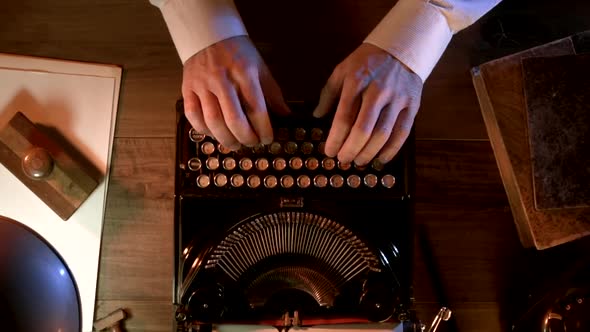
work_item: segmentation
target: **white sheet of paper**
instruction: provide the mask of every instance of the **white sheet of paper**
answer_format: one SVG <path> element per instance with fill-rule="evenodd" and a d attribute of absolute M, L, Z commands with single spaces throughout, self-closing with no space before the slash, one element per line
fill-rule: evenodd
<path fill-rule="evenodd" d="M 0 163 L 0 215 L 16 220 L 30 227 L 50 243 L 62 257 L 72 273 L 80 293 L 83 332 L 91 332 L 93 324 L 101 240 L 107 189 L 122 70 L 118 66 L 63 61 L 59 60 L 0 54 L 0 127 L 4 127 L 16 112 L 20 111 L 35 124 L 54 129 L 87 158 L 105 175 L 99 185 L 89 197 L 67 221 L 63 220 Z"/>

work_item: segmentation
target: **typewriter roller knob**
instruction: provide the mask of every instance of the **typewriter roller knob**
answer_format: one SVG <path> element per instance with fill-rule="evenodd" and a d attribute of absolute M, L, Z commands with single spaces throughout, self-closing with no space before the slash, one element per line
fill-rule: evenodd
<path fill-rule="evenodd" d="M 188 300 L 188 309 L 192 319 L 207 323 L 213 322 L 221 318 L 224 312 L 225 305 L 224 304 L 224 296 L 223 287 L 217 284 L 200 288 L 192 293 Z"/>
<path fill-rule="evenodd" d="M 388 282 L 377 276 L 371 276 L 363 283 L 363 292 L 360 301 L 360 307 L 364 312 L 368 320 L 375 322 L 382 322 L 388 320 L 393 315 L 397 299 L 395 288 Z"/>

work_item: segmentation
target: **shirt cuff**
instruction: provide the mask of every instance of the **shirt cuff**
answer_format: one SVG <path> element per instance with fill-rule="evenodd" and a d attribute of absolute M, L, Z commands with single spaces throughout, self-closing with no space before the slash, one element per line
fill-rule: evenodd
<path fill-rule="evenodd" d="M 168 0 L 158 4 L 178 53 L 183 64 L 192 56 L 205 48 L 222 40 L 236 36 L 247 35 L 247 31 L 237 10 L 232 0 Z"/>
<path fill-rule="evenodd" d="M 364 42 L 372 44 L 388 52 L 416 73 L 424 82 L 444 52 L 452 37 L 453 33 L 444 15 L 434 6 L 423 0 L 399 0 L 396 4 L 366 38 Z"/>

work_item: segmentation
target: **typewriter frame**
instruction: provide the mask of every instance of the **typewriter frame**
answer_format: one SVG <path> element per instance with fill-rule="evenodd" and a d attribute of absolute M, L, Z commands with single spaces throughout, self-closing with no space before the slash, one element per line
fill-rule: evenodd
<path fill-rule="evenodd" d="M 236 321 L 192 322 L 186 310 L 186 294 L 180 294 L 181 279 L 180 270 L 182 252 L 189 238 L 194 236 L 195 232 L 203 231 L 196 221 L 190 222 L 201 207 L 215 208 L 216 203 L 226 222 L 209 223 L 206 233 L 213 234 L 208 244 L 203 244 L 203 248 L 211 245 L 223 238 L 223 234 L 241 221 L 258 214 L 273 213 L 279 211 L 304 211 L 324 215 L 344 224 L 360 236 L 370 241 L 369 245 L 382 254 L 381 248 L 394 245 L 399 255 L 395 257 L 386 254 L 385 261 L 391 260 L 391 273 L 396 277 L 395 284 L 399 291 L 395 309 L 385 322 L 409 323 L 413 316 L 412 266 L 413 256 L 413 205 L 414 135 L 413 131 L 400 152 L 392 162 L 397 164 L 402 168 L 403 178 L 398 180 L 396 190 L 386 189 L 360 189 L 355 197 L 350 198 L 350 191 L 340 192 L 332 188 L 287 189 L 277 188 L 271 190 L 264 188 L 244 190 L 204 192 L 201 188 L 192 187 L 186 183 L 186 164 L 187 144 L 193 144 L 187 139 L 190 126 L 185 118 L 182 100 L 176 103 L 177 118 L 174 214 L 174 258 L 173 303 L 175 307 L 175 331 L 193 331 L 192 327 L 202 327 L 217 323 L 232 323 Z M 390 208 L 399 216 L 388 220 L 392 222 L 402 221 L 394 240 L 384 232 L 367 232 L 362 230 L 364 223 L 354 225 L 356 218 L 367 218 L 371 220 L 379 227 L 384 222 L 380 216 Z M 279 326 L 300 325 L 293 317 L 276 317 L 276 320 L 268 319 L 263 313 L 245 324 L 261 324 Z M 354 317 L 348 320 L 338 311 L 332 320 L 313 319 L 311 324 L 306 324 L 303 316 L 303 326 L 314 325 L 319 322 L 372 322 L 372 320 Z M 294 108 L 301 110 L 309 109 L 305 103 L 296 103 Z M 228 203 L 237 203 L 232 210 L 222 208 Z M 324 126 L 332 119 L 327 118 L 316 122 Z M 359 212 L 360 208 L 368 208 L 374 213 Z M 297 119 L 294 123 L 308 122 L 307 117 L 302 119 Z"/>

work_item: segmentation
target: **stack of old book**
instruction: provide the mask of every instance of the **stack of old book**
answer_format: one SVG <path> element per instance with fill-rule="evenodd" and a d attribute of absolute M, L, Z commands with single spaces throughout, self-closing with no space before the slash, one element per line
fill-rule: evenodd
<path fill-rule="evenodd" d="M 544 249 L 552 247 L 590 235 L 590 31 L 587 31 L 497 59 L 473 68 L 472 77 L 483 117 L 519 235 L 523 246 Z"/>

